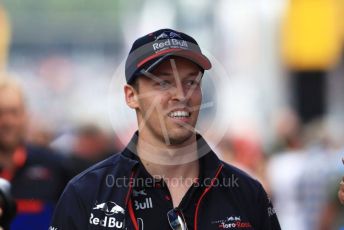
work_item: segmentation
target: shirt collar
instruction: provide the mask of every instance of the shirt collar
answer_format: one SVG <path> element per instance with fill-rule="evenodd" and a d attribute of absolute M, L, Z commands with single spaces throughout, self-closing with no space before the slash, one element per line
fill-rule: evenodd
<path fill-rule="evenodd" d="M 223 164 L 216 155 L 210 147 L 202 136 L 202 135 L 198 133 L 196 134 L 197 146 L 197 150 L 200 155 L 199 161 L 200 163 L 200 172 L 199 179 L 210 178 L 214 178 L 217 171 L 219 167 Z M 122 153 L 124 156 L 129 158 L 132 160 L 136 161 L 141 162 L 140 159 L 136 153 L 136 148 L 139 135 L 139 131 L 136 131 L 133 135 L 130 141 L 125 149 Z M 139 164 L 143 167 L 141 163 Z"/>

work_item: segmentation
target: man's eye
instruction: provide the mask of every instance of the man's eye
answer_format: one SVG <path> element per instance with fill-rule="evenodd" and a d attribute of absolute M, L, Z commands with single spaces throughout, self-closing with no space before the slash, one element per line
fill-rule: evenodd
<path fill-rule="evenodd" d="M 186 82 L 186 85 L 190 87 L 193 86 L 197 86 L 198 84 L 198 82 L 194 80 L 190 80 Z"/>
<path fill-rule="evenodd" d="M 158 82 L 158 85 L 162 88 L 167 88 L 171 86 L 171 83 L 168 81 L 162 81 Z"/>

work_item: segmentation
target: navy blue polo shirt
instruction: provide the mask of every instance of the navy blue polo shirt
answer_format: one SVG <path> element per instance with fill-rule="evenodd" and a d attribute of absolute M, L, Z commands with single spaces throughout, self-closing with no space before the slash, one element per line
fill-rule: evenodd
<path fill-rule="evenodd" d="M 163 178 L 154 178 L 150 175 L 141 162 L 140 162 L 131 197 L 132 206 L 140 229 L 148 229 L 153 230 L 170 229 L 167 216 L 167 212 L 174 208 L 171 195 L 168 188 L 167 184 Z M 197 203 L 198 200 L 204 190 L 203 184 L 198 182 L 202 181 L 204 176 L 202 172 L 203 166 L 203 158 L 199 159 L 200 167 L 200 173 L 198 178 L 191 186 L 185 194 L 177 208 L 182 211 L 189 229 L 194 229 L 194 216 Z M 174 184 L 179 183 L 183 183 L 179 178 L 175 178 Z M 191 179 L 187 183 L 192 183 Z"/>
<path fill-rule="evenodd" d="M 77 230 L 90 229 L 101 229 L 152 230 L 171 230 L 167 218 L 167 213 L 173 206 L 168 189 L 163 180 L 153 180 L 135 154 L 127 148 L 122 152 L 107 159 L 90 168 L 77 176 L 69 182 L 59 201 L 51 223 L 51 229 Z M 224 229 L 239 230 L 281 230 L 277 217 L 270 201 L 261 184 L 240 170 L 219 160 L 215 154 L 199 134 L 197 139 L 204 143 L 197 146 L 206 146 L 209 152 L 199 159 L 200 167 L 200 173 L 198 181 L 194 182 L 183 198 L 179 206 L 183 213 L 189 230 L 220 230 Z M 114 183 L 110 185 L 107 180 L 111 176 L 114 180 L 128 178 L 135 183 L 130 183 L 126 186 Z M 136 183 L 142 178 L 149 178 L 154 182 L 140 184 Z"/>

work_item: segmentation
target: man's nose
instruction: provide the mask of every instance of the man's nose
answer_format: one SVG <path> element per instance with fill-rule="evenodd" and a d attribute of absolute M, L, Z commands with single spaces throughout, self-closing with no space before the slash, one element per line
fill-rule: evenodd
<path fill-rule="evenodd" d="M 173 87 L 173 98 L 180 101 L 185 101 L 187 99 L 186 96 L 186 92 L 183 86 L 182 85 L 177 83 L 175 87 Z"/>

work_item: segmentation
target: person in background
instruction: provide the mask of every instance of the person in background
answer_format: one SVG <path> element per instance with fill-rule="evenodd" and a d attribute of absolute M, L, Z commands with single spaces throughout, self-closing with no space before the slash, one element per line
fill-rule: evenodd
<path fill-rule="evenodd" d="M 72 147 L 72 151 L 68 159 L 68 170 L 71 177 L 75 176 L 92 165 L 110 156 L 112 153 L 117 152 L 114 142 L 110 136 L 98 126 L 94 124 L 84 124 L 77 128 L 74 134 L 73 142 Z"/>
<path fill-rule="evenodd" d="M 254 131 L 248 131 L 243 133 L 230 134 L 222 140 L 218 146 L 224 161 L 235 166 L 249 174 L 252 177 L 258 180 L 263 186 L 265 190 L 269 193 L 269 188 L 268 183 L 266 180 L 265 169 L 266 159 L 263 150 L 262 146 L 258 137 Z"/>
<path fill-rule="evenodd" d="M 11 225 L 11 229 L 30 229 L 34 230 L 47 229 L 55 203 L 58 198 L 68 179 L 63 166 L 64 161 L 62 156 L 55 154 L 52 150 L 42 147 L 31 145 L 26 142 L 26 128 L 28 119 L 28 115 L 22 90 L 19 84 L 10 76 L 3 74 L 0 77 L 0 177 L 10 181 L 12 188 L 12 193 L 17 205 L 17 215 Z"/>

